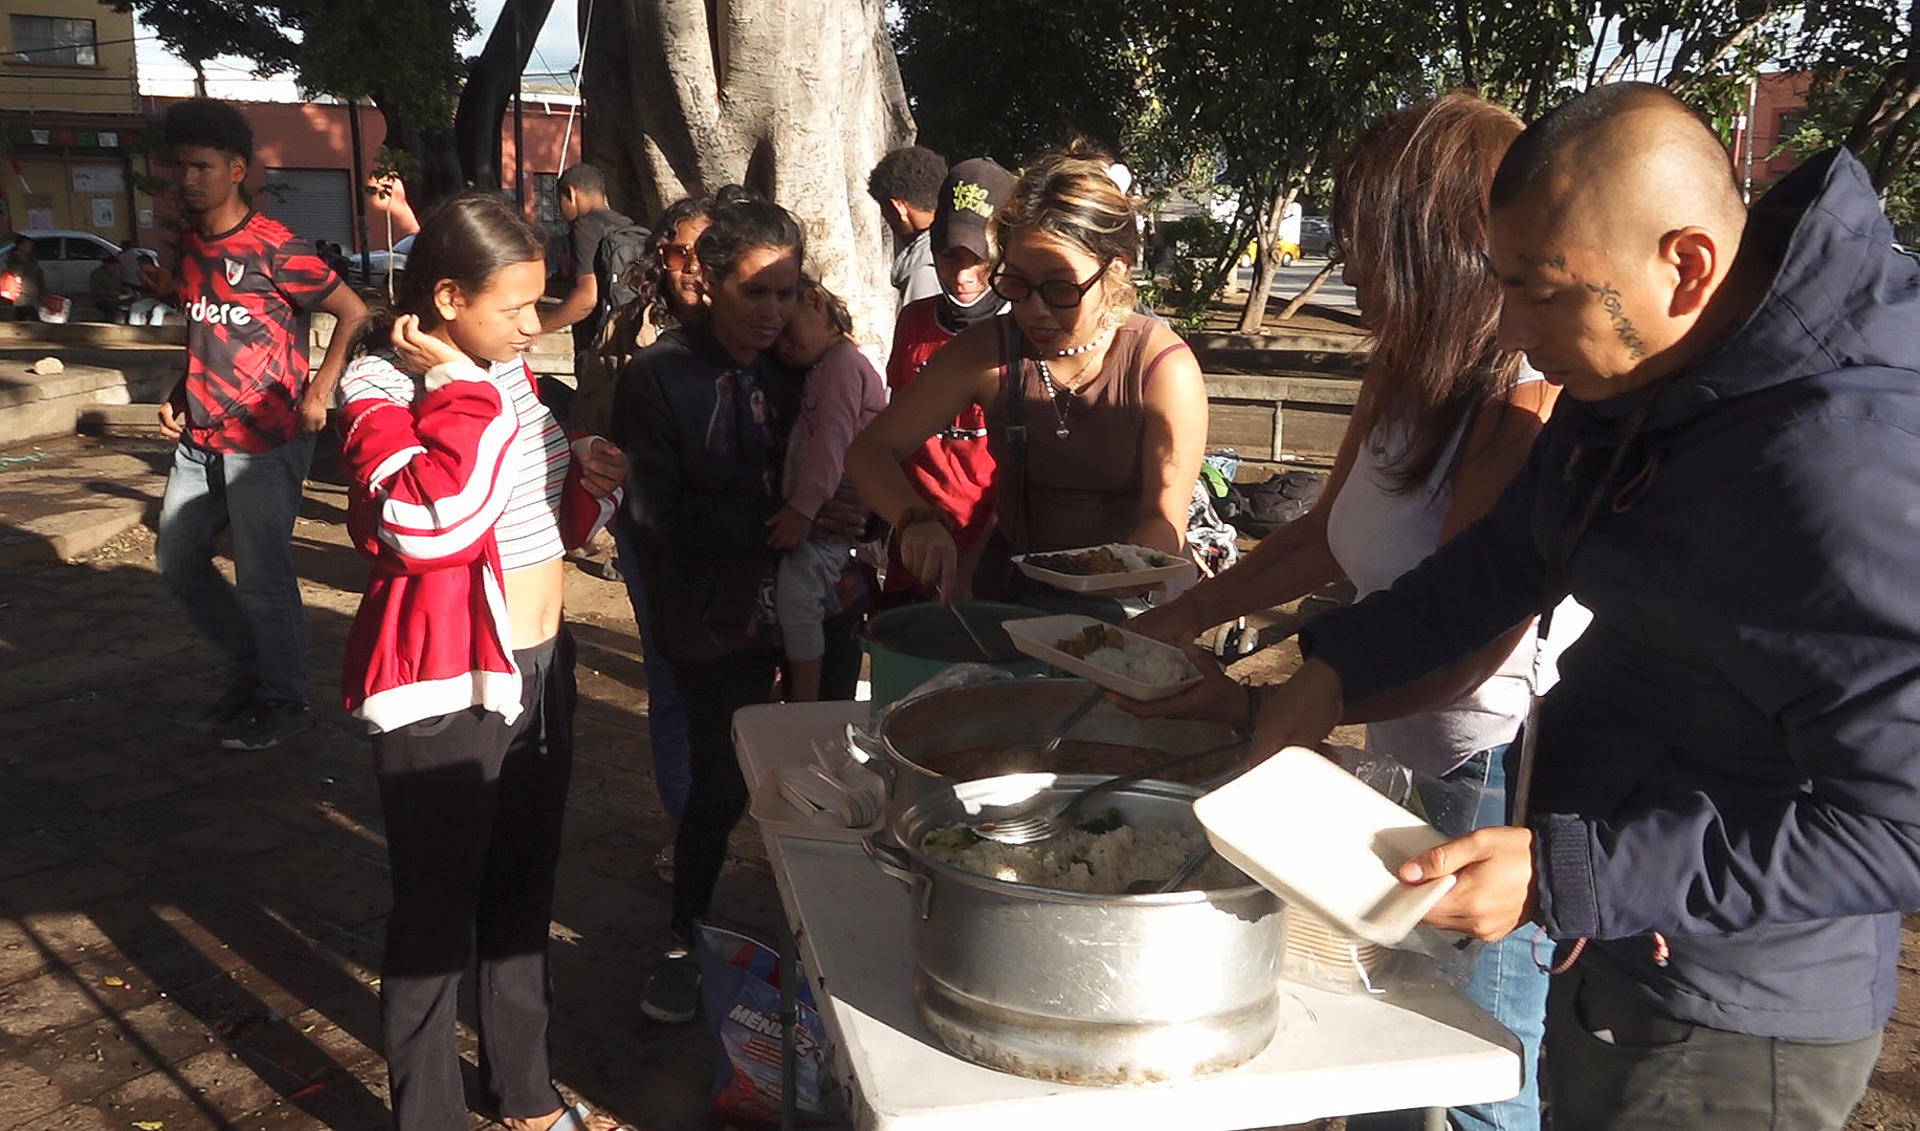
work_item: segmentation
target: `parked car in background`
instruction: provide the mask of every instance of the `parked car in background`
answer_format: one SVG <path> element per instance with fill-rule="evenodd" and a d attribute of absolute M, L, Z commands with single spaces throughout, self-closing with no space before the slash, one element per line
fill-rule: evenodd
<path fill-rule="evenodd" d="M 1324 256 L 1328 254 L 1332 244 L 1332 231 L 1330 222 L 1326 217 L 1310 216 L 1302 216 L 1301 221 L 1301 229 L 1299 241 L 1300 253 L 1309 256 Z"/>
<path fill-rule="evenodd" d="M 370 283 L 383 282 L 390 273 L 403 273 L 406 268 L 407 258 L 414 240 L 414 235 L 410 234 L 395 241 L 391 252 L 383 248 L 375 248 L 368 251 L 366 267 L 359 253 L 347 252 L 348 266 L 346 277 L 349 282 L 357 285 Z"/>
<path fill-rule="evenodd" d="M 90 275 L 104 257 L 119 257 L 121 246 L 87 231 L 51 229 L 46 230 L 23 230 L 0 237 L 0 261 L 10 252 L 18 236 L 26 236 L 33 240 L 35 254 L 41 265 L 46 293 L 85 299 L 89 294 Z M 157 252 L 141 247 L 140 256 L 157 265 L 159 261 Z"/>

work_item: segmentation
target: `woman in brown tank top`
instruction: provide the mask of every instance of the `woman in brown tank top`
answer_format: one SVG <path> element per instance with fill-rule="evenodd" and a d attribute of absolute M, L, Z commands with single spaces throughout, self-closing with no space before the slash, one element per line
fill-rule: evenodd
<path fill-rule="evenodd" d="M 992 224 L 999 254 L 991 285 L 1010 305 L 1011 313 L 962 332 L 934 355 L 922 372 L 856 440 L 845 462 L 866 503 L 895 527 L 906 568 L 950 599 L 973 596 L 974 562 L 961 563 L 940 513 L 920 498 L 900 471 L 899 462 L 971 403 L 988 411 L 989 443 L 996 459 L 995 514 L 1001 545 L 1014 554 L 1120 541 L 1180 553 L 1205 441 L 1208 407 L 1198 363 L 1177 334 L 1158 319 L 1135 313 L 1131 275 L 1139 250 L 1133 209 L 1098 159 L 1079 150 L 1047 154 L 1030 165 Z"/>

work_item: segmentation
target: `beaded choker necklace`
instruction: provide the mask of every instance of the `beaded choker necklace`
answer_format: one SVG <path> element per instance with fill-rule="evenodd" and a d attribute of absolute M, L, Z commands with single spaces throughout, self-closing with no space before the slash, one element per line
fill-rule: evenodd
<path fill-rule="evenodd" d="M 1098 335 L 1093 339 L 1079 346 L 1045 355 L 1048 360 L 1056 360 L 1087 353 L 1099 347 L 1108 336 L 1103 333 Z"/>
<path fill-rule="evenodd" d="M 1083 345 L 1054 353 L 1046 357 L 1035 357 L 1035 362 L 1042 384 L 1045 389 L 1056 420 L 1056 438 L 1065 439 L 1071 434 L 1067 420 L 1068 405 L 1062 402 L 1063 393 L 1071 393 L 1057 385 L 1052 375 L 1048 361 L 1087 353 L 1101 346 L 1110 336 L 1110 331 L 1102 333 Z"/>

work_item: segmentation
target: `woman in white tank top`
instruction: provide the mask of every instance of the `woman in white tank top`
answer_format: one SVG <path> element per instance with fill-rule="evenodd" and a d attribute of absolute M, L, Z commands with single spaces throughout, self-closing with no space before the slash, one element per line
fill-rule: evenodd
<path fill-rule="evenodd" d="M 1234 567 L 1130 623 L 1128 627 L 1177 645 L 1237 616 L 1287 602 L 1345 577 L 1363 593 L 1386 587 L 1487 511 L 1522 466 L 1559 390 L 1524 368 L 1520 356 L 1494 347 L 1502 295 L 1483 253 L 1487 192 L 1501 157 L 1522 124 L 1508 111 L 1471 96 L 1453 93 L 1386 117 L 1357 145 L 1337 176 L 1335 220 L 1350 283 L 1376 344 L 1326 491 L 1311 513 L 1277 531 Z M 1505 782 L 1501 757 L 1525 716 L 1533 648 L 1531 624 L 1521 624 L 1453 668 L 1371 700 L 1349 704 L 1343 721 L 1368 723 L 1368 746 L 1417 770 L 1480 789 L 1481 802 L 1471 825 L 1504 824 Z M 1547 981 L 1532 962 L 1524 932 L 1484 950 L 1468 993 L 1522 1039 L 1526 1049 L 1526 1089 L 1513 1100 L 1450 1111 L 1455 1128 L 1538 1128 L 1535 1076 Z M 1351 1131 L 1420 1125 L 1415 1112 L 1350 1118 Z"/>

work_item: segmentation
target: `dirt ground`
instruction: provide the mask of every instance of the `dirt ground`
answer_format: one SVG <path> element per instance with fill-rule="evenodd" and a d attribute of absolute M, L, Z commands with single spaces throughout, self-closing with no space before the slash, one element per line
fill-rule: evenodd
<path fill-rule="evenodd" d="M 366 570 L 343 539 L 344 493 L 319 465 L 293 539 L 310 629 L 318 728 L 281 748 L 256 754 L 225 752 L 167 722 L 171 711 L 209 698 L 213 659 L 155 573 L 151 533 L 142 527 L 83 561 L 0 567 L 0 708 L 8 740 L 0 750 L 0 1129 L 370 1129 L 387 1126 L 385 1072 L 378 1055 L 377 967 L 386 902 L 383 842 L 363 734 L 337 705 L 341 646 Z M 672 1028 L 640 1020 L 636 1003 L 665 931 L 668 892 L 649 865 L 670 832 L 647 771 L 645 681 L 623 589 L 570 568 L 567 615 L 580 647 L 579 747 L 554 926 L 554 1073 L 568 1095 L 655 1131 L 709 1131 L 724 1124 L 707 1109 L 711 1048 L 703 1024 Z M 1900 973 L 1907 992 L 1870 1093 L 1850 1127 L 1894 1131 L 1920 1129 L 1915 934 Z M 741 828 L 715 902 L 718 923 L 771 940 L 781 912 L 752 822 Z M 147 461 L 151 475 L 115 488 L 156 496 L 167 453 L 156 444 L 118 443 Z M 1246 662 L 1268 676 L 1290 667 L 1291 652 L 1276 650 Z"/>
<path fill-rule="evenodd" d="M 84 561 L 0 569 L 0 709 L 10 738 L 0 753 L 0 1128 L 385 1128 L 386 1075 L 378 1054 L 377 968 L 387 899 L 384 846 L 364 734 L 337 704 L 341 647 L 366 571 L 343 537 L 344 489 L 312 481 L 293 540 L 310 628 L 317 727 L 280 748 L 252 755 L 229 752 L 168 722 L 170 712 L 209 698 L 215 659 L 160 583 L 144 526 Z M 569 1093 L 651 1130 L 701 1131 L 723 1125 L 707 1111 L 712 1048 L 703 1025 L 659 1026 L 640 1019 L 637 1000 L 665 939 L 669 890 L 650 865 L 671 832 L 652 785 L 644 734 L 645 680 L 623 588 L 569 569 L 569 622 L 580 647 L 578 748 L 554 928 L 554 1071 Z M 744 825 L 717 895 L 718 924 L 771 940 L 781 915 L 757 833 Z M 146 445 L 157 473 L 166 453 Z"/>

